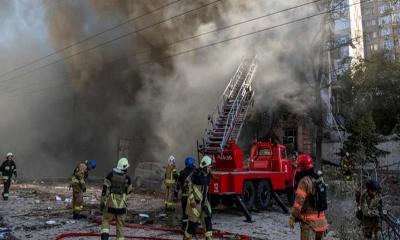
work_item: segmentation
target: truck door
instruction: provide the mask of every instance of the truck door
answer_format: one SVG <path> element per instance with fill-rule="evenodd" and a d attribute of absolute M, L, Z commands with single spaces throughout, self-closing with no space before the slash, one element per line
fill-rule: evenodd
<path fill-rule="evenodd" d="M 253 156 L 251 164 L 251 169 L 254 170 L 263 170 L 270 171 L 271 169 L 271 164 L 272 152 L 271 148 L 267 147 L 257 147 L 259 148 L 255 149 L 255 156 Z"/>

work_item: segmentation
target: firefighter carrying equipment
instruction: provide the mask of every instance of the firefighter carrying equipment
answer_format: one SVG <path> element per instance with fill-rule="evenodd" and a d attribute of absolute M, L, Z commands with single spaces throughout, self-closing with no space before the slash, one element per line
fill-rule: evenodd
<path fill-rule="evenodd" d="M 16 165 L 12 157 L 13 157 L 12 153 L 8 153 L 10 154 L 7 154 L 6 159 L 2 164 L 0 167 L 0 172 L 2 173 L 3 185 L 3 191 L 2 195 L 4 200 L 8 200 L 9 196 L 9 191 L 11 184 L 13 174 L 14 175 L 16 179 L 17 176 Z"/>
<path fill-rule="evenodd" d="M 81 212 L 83 209 L 83 193 L 86 192 L 86 185 L 85 180 L 87 179 L 88 175 L 89 167 L 88 169 L 87 161 L 83 162 L 85 163 L 80 163 L 74 170 L 73 174 L 71 178 L 71 182 L 70 186 L 72 187 L 73 193 L 72 207 L 73 209 L 73 218 L 76 219 L 82 218 Z"/>
<path fill-rule="evenodd" d="M 293 221 L 301 221 L 301 239 L 309 239 L 311 233 L 313 232 L 317 235 L 318 239 L 322 239 L 324 234 L 327 230 L 328 226 L 324 211 L 319 210 L 315 202 L 315 198 L 317 190 L 316 176 L 318 177 L 318 175 L 314 175 L 311 174 L 302 178 L 299 183 L 295 193 L 296 195 L 294 204 L 292 209 L 291 214 L 289 221 L 289 225 L 293 226 Z M 323 181 L 323 179 L 319 179 L 318 181 Z"/>
<path fill-rule="evenodd" d="M 361 211 L 362 215 L 361 218 L 361 222 L 363 226 L 363 234 L 365 239 L 379 239 L 381 228 L 381 221 L 382 221 L 381 217 L 383 214 L 383 204 L 381 196 L 377 189 L 379 189 L 378 182 L 374 181 L 377 185 L 373 187 L 369 186 L 370 188 L 364 191 L 360 198 L 360 202 L 358 207 Z M 372 184 L 371 181 L 368 185 Z"/>
<path fill-rule="evenodd" d="M 169 164 L 166 168 L 165 172 L 164 183 L 166 187 L 166 192 L 165 199 L 164 204 L 165 202 L 165 208 L 168 210 L 173 209 L 174 199 L 175 186 L 178 175 L 175 164 Z"/>
<path fill-rule="evenodd" d="M 212 239 L 212 213 L 211 206 L 209 202 L 207 197 L 208 193 L 208 188 L 211 178 L 211 174 L 202 168 L 194 170 L 192 174 L 187 178 L 188 192 L 188 197 L 186 211 L 189 220 L 184 233 L 184 239 L 190 239 L 196 235 L 198 225 L 202 223 L 204 230 L 206 239 Z"/>
<path fill-rule="evenodd" d="M 186 158 L 185 163 L 185 165 L 187 165 L 184 169 L 180 171 L 176 184 L 175 191 L 175 198 L 178 198 L 178 194 L 180 190 L 181 192 L 181 198 L 182 218 L 182 226 L 183 230 L 185 230 L 187 222 L 188 222 L 188 217 L 186 213 L 186 209 L 188 194 L 188 182 L 190 182 L 186 179 L 193 173 L 194 169 L 193 164 L 186 164 L 186 160 L 191 158 Z"/>
<path fill-rule="evenodd" d="M 125 171 L 130 167 L 130 165 L 127 158 L 122 158 L 118 161 L 117 168 L 117 169 Z"/>
<path fill-rule="evenodd" d="M 108 240 L 110 232 L 110 225 L 113 219 L 115 219 L 117 224 L 116 228 L 117 230 L 117 239 L 124 239 L 124 229 L 125 219 L 127 211 L 127 196 L 132 193 L 133 189 L 131 182 L 131 178 L 126 174 L 126 168 L 123 170 L 118 168 L 114 168 L 107 176 L 104 180 L 101 201 L 100 205 L 100 209 L 103 213 L 101 229 L 101 239 Z"/>

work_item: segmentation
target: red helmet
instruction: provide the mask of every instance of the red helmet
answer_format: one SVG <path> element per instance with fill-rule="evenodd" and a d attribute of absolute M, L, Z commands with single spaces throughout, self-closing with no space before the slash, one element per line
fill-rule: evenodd
<path fill-rule="evenodd" d="M 296 164 L 297 162 L 297 168 L 299 171 L 303 171 L 308 170 L 313 168 L 313 162 L 312 157 L 308 154 L 300 154 L 297 159 Z"/>

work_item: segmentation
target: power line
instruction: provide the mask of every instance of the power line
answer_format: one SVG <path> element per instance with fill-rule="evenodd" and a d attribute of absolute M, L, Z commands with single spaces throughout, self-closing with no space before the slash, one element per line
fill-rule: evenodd
<path fill-rule="evenodd" d="M 310 2 L 309 2 L 298 5 L 288 8 L 280 10 L 270 13 L 262 15 L 257 17 L 234 23 L 235 24 L 228 25 L 205 32 L 185 38 L 179 40 L 170 44 L 169 44 L 164 47 L 170 47 L 174 45 L 178 44 L 182 42 L 197 38 L 211 33 L 218 32 L 241 25 L 247 23 L 264 18 L 279 14 L 285 12 L 293 10 L 312 4 L 322 1 L 323 0 L 315 0 Z M 145 51 L 135 53 L 133 56 L 143 54 L 148 52 L 150 52 L 145 50 Z"/>
<path fill-rule="evenodd" d="M 130 22 L 135 21 L 139 19 L 148 15 L 150 15 L 158 11 L 163 9 L 181 1 L 183 0 L 177 0 L 170 2 L 159 7 L 151 11 L 132 18 L 126 20 L 112 27 L 103 30 L 93 35 L 89 36 L 69 45 L 55 51 L 49 54 L 39 58 L 35 59 L 28 63 L 20 66 L 13 69 L 0 74 L 0 78 L 1 78 L 9 74 L 29 66 L 40 61 L 57 54 L 62 52 L 75 46 L 81 44 L 97 37 L 103 34 L 118 28 Z"/>
<path fill-rule="evenodd" d="M 194 48 L 173 54 L 157 59 L 162 61 L 163 60 L 195 51 L 222 44 L 231 41 L 239 39 L 253 35 L 268 31 L 285 26 L 296 23 L 300 22 L 319 16 L 329 13 L 330 13 L 335 10 L 331 9 L 330 10 L 311 15 L 305 17 L 290 21 L 280 24 L 265 28 L 255 31 L 229 38 L 227 38 L 223 40 L 212 43 L 206 44 L 202 46 Z M 353 6 L 358 4 L 362 4 L 368 1 L 369 0 L 365 0 L 346 6 L 347 7 Z M 155 62 L 154 60 L 152 61 L 148 61 L 137 64 L 139 65 L 146 65 Z"/>
<path fill-rule="evenodd" d="M 280 24 L 265 28 L 255 31 L 244 34 L 229 38 L 219 41 L 208 44 L 187 50 L 179 52 L 153 60 L 144 62 L 138 64 L 138 66 L 141 66 L 156 62 L 156 60 L 158 61 L 162 61 L 166 59 L 175 57 L 181 55 L 187 54 L 187 53 L 200 50 L 211 47 L 231 41 L 239 39 L 264 32 L 292 24 L 300 22 L 319 16 L 329 13 L 330 13 L 335 10 L 334 9 L 330 9 L 330 10 L 318 13 L 301 18 L 290 21 Z M 347 8 L 358 4 L 362 4 L 368 1 L 369 0 L 364 0 L 347 6 L 345 7 Z M 13 95 L 9 96 L 7 97 L 13 97 Z M 121 59 L 118 59 L 114 61 L 117 61 Z M 65 84 L 61 84 L 59 85 L 63 85 Z"/>
<path fill-rule="evenodd" d="M 0 96 L 0 99 L 7 99 L 17 97 L 23 95 L 33 94 L 36 93 L 46 91 L 51 89 L 56 88 L 63 86 L 69 85 L 69 83 L 67 82 L 63 82 L 65 83 L 58 84 L 43 88 L 35 90 L 28 91 L 22 92 L 17 93 L 12 95 L 6 96 Z"/>
<path fill-rule="evenodd" d="M 214 33 L 229 29 L 237 26 L 264 18 L 268 17 L 282 13 L 299 8 L 322 1 L 323 0 L 315 0 L 310 2 L 309 2 L 295 6 L 277 11 L 270 13 L 266 14 L 243 21 L 236 22 L 236 23 L 217 28 L 216 28 L 212 30 L 195 35 L 185 38 L 179 40 L 171 43 L 165 46 L 166 47 L 170 47 L 177 44 L 190 40 L 212 33 Z M 143 50 L 145 51 L 141 51 L 134 53 L 134 55 L 138 55 L 147 53 L 151 52 L 148 50 Z"/>
<path fill-rule="evenodd" d="M 97 48 L 102 47 L 116 41 L 126 37 L 133 34 L 149 29 L 153 27 L 172 20 L 183 16 L 189 13 L 192 13 L 199 10 L 207 7 L 221 1 L 222 0 L 215 0 L 213 1 L 195 8 L 185 12 L 179 14 L 150 25 L 138 29 L 134 31 L 123 34 L 117 37 L 104 42 L 87 49 L 82 50 L 75 53 L 71 55 L 49 63 L 29 71 L 4 80 L 0 82 L 1 83 L 7 82 L 29 74 L 38 70 L 57 63 L 62 62 L 80 54 L 93 50 Z"/>
<path fill-rule="evenodd" d="M 261 19 L 299 8 L 322 1 L 323 0 L 315 0 L 310 2 L 305 3 L 295 6 L 266 14 L 253 18 L 247 20 L 234 23 L 235 24 L 228 25 L 195 35 L 185 38 L 179 40 L 175 42 L 169 44 L 165 47 L 170 47 L 177 44 L 206 35 L 212 33 L 219 32 L 230 28 Z M 93 47 L 76 53 L 65 58 L 55 61 L 32 70 L 27 72 L 13 77 L 2 81 L 0 83 L 6 82 L 26 75 L 37 70 L 70 58 L 84 52 L 92 50 L 98 47 L 120 39 L 126 36 L 126 34 L 113 39 L 112 39 L 99 45 Z M 217 2 L 219 1 L 214 1 L 195 9 L 188 11 L 195 11 Z M 149 50 L 144 50 L 146 51 L 140 51 L 133 54 L 138 55 L 150 52 Z M 144 30 L 153 26 L 151 25 L 144 28 L 138 30 L 133 33 Z M 185 12 L 180 15 L 186 15 L 188 12 Z M 172 19 L 166 19 L 167 21 Z M 180 16 L 178 15 L 173 18 Z M 160 24 L 159 22 L 155 25 Z"/>

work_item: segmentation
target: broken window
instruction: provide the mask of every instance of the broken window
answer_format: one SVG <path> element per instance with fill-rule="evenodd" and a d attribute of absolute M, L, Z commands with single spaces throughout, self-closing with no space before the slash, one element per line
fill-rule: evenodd
<path fill-rule="evenodd" d="M 288 129 L 284 129 L 284 131 L 283 144 L 286 145 L 287 148 L 289 152 L 292 152 L 297 151 L 298 147 L 297 146 L 297 129 L 295 128 L 286 128 Z"/>

